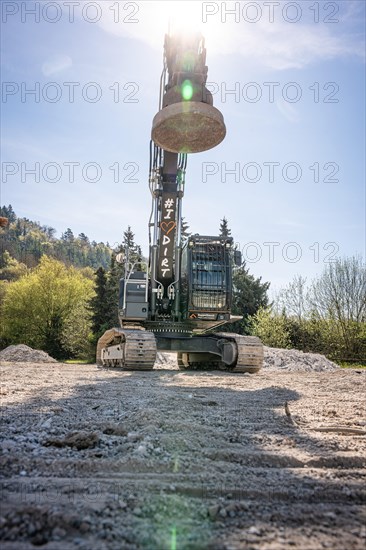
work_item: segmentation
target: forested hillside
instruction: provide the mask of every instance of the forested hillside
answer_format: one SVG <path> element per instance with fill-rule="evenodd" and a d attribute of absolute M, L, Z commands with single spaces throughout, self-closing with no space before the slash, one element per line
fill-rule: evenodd
<path fill-rule="evenodd" d="M 0 215 L 8 218 L 9 222 L 8 226 L 0 230 L 0 269 L 6 268 L 9 261 L 9 255 L 4 256 L 5 250 L 15 260 L 29 268 L 35 267 L 39 262 L 43 254 L 67 264 L 82 268 L 89 267 L 96 269 L 100 267 L 109 268 L 112 251 L 109 245 L 89 240 L 88 236 L 82 232 L 77 237 L 69 227 L 63 232 L 60 238 L 56 238 L 56 230 L 50 226 L 42 225 L 38 222 L 17 216 L 11 205 L 0 207 Z"/>
<path fill-rule="evenodd" d="M 142 266 L 143 258 L 141 248 L 134 240 L 134 234 L 129 226 L 122 234 L 122 242 L 113 249 L 107 244 L 91 242 L 84 232 L 75 237 L 70 227 L 57 239 L 55 229 L 16 215 L 11 205 L 0 208 L 0 217 L 8 218 L 8 224 L 0 229 L 0 316 L 2 320 L 0 327 L 0 349 L 12 344 L 23 343 L 46 351 L 59 360 L 73 357 L 93 359 L 98 338 L 108 328 L 118 325 L 118 297 L 119 281 L 124 272 L 124 265 L 116 263 L 116 255 L 128 248 L 131 265 Z"/>

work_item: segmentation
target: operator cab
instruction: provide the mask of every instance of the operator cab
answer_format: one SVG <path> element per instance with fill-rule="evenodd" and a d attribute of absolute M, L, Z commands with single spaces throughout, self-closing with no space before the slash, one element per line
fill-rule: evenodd
<path fill-rule="evenodd" d="M 189 237 L 182 251 L 182 309 L 184 313 L 184 318 L 213 320 L 225 318 L 230 315 L 231 303 L 233 255 L 233 239 L 229 237 L 218 237 L 194 235 Z"/>

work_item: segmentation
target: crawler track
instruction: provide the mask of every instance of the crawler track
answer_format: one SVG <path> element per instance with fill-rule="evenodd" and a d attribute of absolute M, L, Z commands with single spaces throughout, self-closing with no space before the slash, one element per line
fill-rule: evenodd
<path fill-rule="evenodd" d="M 99 366 L 118 368 L 125 370 L 149 370 L 153 369 L 156 358 L 157 351 L 155 338 L 153 333 L 142 330 L 113 329 L 107 332 L 99 341 L 97 354 L 100 358 Z M 117 351 L 108 358 L 108 347 Z M 107 350 L 107 353 L 102 353 L 102 350 Z"/>
<path fill-rule="evenodd" d="M 233 333 L 221 332 L 223 333 L 213 333 L 212 335 L 231 342 L 235 342 L 237 353 L 237 358 L 234 365 L 227 365 L 218 359 L 216 361 L 213 354 L 183 353 L 177 353 L 178 368 L 182 370 L 225 370 L 240 373 L 256 373 L 263 367 L 263 346 L 259 338 L 250 336 L 244 336 Z"/>
<path fill-rule="evenodd" d="M 263 367 L 263 346 L 259 338 L 252 336 L 245 336 L 232 333 L 227 333 L 223 332 L 221 333 L 215 333 L 215 335 L 235 342 L 237 347 L 238 355 L 235 366 L 235 367 L 223 365 L 222 370 L 229 370 L 233 372 L 250 373 L 256 373 Z"/>

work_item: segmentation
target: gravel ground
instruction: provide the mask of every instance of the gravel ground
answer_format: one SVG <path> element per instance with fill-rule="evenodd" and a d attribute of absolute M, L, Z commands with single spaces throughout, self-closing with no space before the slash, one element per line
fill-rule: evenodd
<path fill-rule="evenodd" d="M 1 550 L 23 550 L 39 546 L 47 550 L 194 549 L 227 550 L 231 549 L 274 550 L 297 548 L 312 550 L 327 548 L 343 550 L 365 548 L 365 451 L 366 447 L 365 396 L 366 372 L 326 366 L 318 373 L 319 363 L 299 362 L 296 371 L 296 356 L 288 356 L 287 369 L 275 352 L 266 350 L 267 367 L 255 375 L 231 374 L 227 372 L 183 372 L 178 370 L 172 354 L 161 355 L 153 372 L 127 372 L 99 369 L 94 365 L 66 365 L 58 363 L 2 363 L 1 394 L 3 428 L 0 445 L 2 504 L 0 518 Z"/>

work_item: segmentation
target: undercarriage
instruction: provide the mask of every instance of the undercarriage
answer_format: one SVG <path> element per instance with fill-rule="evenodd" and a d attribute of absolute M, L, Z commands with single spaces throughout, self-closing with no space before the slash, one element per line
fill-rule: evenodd
<path fill-rule="evenodd" d="M 141 329 L 127 329 L 115 328 L 106 332 L 99 340 L 97 352 L 97 365 L 127 370 L 152 370 L 156 360 L 157 351 L 177 352 L 178 367 L 183 370 L 212 369 L 226 370 L 241 373 L 255 373 L 259 371 L 263 362 L 263 346 L 257 337 L 240 335 L 226 332 L 186 336 L 178 333 L 155 336 L 152 332 Z"/>

